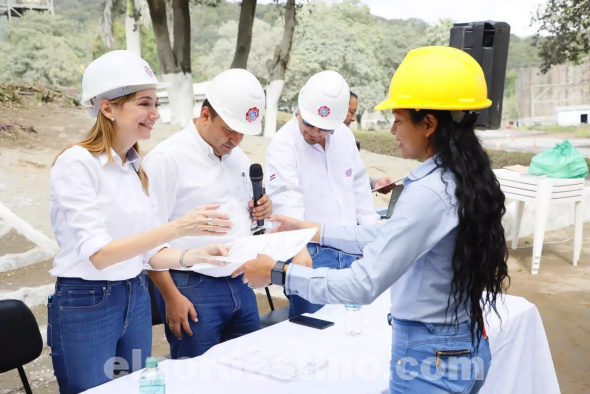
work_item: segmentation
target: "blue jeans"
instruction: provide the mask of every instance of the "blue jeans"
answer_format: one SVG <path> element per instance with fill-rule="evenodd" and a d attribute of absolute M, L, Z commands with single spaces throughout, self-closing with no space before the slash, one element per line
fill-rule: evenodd
<path fill-rule="evenodd" d="M 390 393 L 426 393 L 430 394 L 457 393 L 478 393 L 484 383 L 491 364 L 491 355 L 488 340 L 483 338 L 477 348 L 477 337 L 474 346 L 471 341 L 469 322 L 464 322 L 457 325 L 430 324 L 412 321 L 399 320 L 394 318 L 392 324 L 393 328 L 392 355 L 390 367 Z"/>
<path fill-rule="evenodd" d="M 128 280 L 116 281 L 90 281 L 77 278 L 58 278 L 56 282 L 55 294 L 49 296 L 48 309 L 47 343 L 50 347 L 54 371 L 61 393 L 78 393 L 107 382 L 113 378 L 115 370 L 123 374 L 144 368 L 146 358 L 151 355 L 152 337 L 150 298 L 146 281 L 143 273 L 136 277 Z"/>
<path fill-rule="evenodd" d="M 189 336 L 182 330 L 182 340 L 177 339 L 165 323 L 165 334 L 170 346 L 171 359 L 200 356 L 216 344 L 253 332 L 261 328 L 255 294 L 247 285 L 242 282 L 242 276 L 234 278 L 228 277 L 215 278 L 190 271 L 183 271 L 169 270 L 171 276 L 178 290 L 194 304 L 198 319 L 196 323 L 189 317 L 189 322 L 193 335 Z M 158 309 L 162 317 L 166 317 L 165 302 L 156 286 L 155 295 Z"/>
<path fill-rule="evenodd" d="M 309 254 L 312 258 L 313 266 L 314 269 L 324 267 L 335 269 L 342 269 L 349 268 L 354 261 L 357 260 L 357 256 L 350 255 L 335 249 L 321 246 L 315 243 L 309 243 L 307 246 Z M 324 305 L 318 304 L 314 304 L 297 295 L 288 295 L 289 303 L 290 301 L 289 318 L 291 318 L 306 313 L 314 313 L 321 309 Z"/>

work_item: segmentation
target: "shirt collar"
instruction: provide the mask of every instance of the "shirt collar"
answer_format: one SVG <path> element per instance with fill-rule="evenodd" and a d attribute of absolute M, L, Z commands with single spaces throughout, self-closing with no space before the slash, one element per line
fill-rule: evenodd
<path fill-rule="evenodd" d="M 140 168 L 139 167 L 141 162 L 141 158 L 135 149 L 133 147 L 128 150 L 126 157 L 126 164 L 128 163 L 136 169 Z M 106 152 L 100 153 L 98 157 L 101 166 L 105 166 L 108 162 L 108 156 Z M 111 148 L 111 155 L 116 164 L 122 167 L 122 161 L 116 152 Z"/>
<path fill-rule="evenodd" d="M 137 151 L 133 148 L 131 148 L 127 153 L 126 158 L 126 162 L 131 164 L 135 169 L 138 169 L 141 163 L 141 158 Z"/>
<path fill-rule="evenodd" d="M 404 187 L 409 183 L 416 181 L 423 178 L 433 172 L 438 166 L 436 162 L 437 154 L 436 154 L 426 160 L 417 168 L 404 179 Z"/>

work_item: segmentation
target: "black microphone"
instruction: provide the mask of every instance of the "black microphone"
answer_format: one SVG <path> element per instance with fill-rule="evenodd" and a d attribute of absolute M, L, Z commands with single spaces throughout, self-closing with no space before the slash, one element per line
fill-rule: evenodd
<path fill-rule="evenodd" d="M 262 188 L 263 173 L 262 168 L 260 164 L 255 163 L 250 166 L 250 172 L 249 174 L 251 181 L 253 189 L 253 198 L 255 207 L 258 205 L 257 202 L 263 195 L 263 186 Z M 264 220 L 257 220 L 257 225 L 260 227 L 264 226 Z"/>

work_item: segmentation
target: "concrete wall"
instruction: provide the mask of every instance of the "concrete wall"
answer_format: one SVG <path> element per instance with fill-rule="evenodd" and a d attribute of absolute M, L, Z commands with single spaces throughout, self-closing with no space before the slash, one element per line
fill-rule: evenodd
<path fill-rule="evenodd" d="M 534 116 L 534 123 L 539 123 L 538 118 L 555 117 L 555 107 L 582 105 L 588 104 L 590 96 L 590 64 L 583 64 L 578 66 L 569 65 L 553 66 L 546 74 L 542 74 L 539 68 L 525 68 L 519 69 L 517 84 L 517 94 L 519 117 L 519 125 L 532 125 Z"/>

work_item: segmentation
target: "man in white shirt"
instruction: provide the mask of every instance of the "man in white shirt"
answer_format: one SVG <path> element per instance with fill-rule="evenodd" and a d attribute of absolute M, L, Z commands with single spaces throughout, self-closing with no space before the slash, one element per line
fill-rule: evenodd
<path fill-rule="evenodd" d="M 273 201 L 274 213 L 309 221 L 342 225 L 372 224 L 377 222 L 379 217 L 374 210 L 368 176 L 360 157 L 353 134 L 343 122 L 347 116 L 350 93 L 347 83 L 340 74 L 333 71 L 323 71 L 311 77 L 299 93 L 298 108 L 293 118 L 282 127 L 273 138 L 267 150 L 266 190 Z M 309 265 L 313 259 L 313 267 L 348 268 L 356 258 L 331 248 L 322 247 L 311 242 L 306 249 L 293 258 L 294 263 Z M 297 296 L 290 296 L 290 317 L 305 313 L 313 313 L 323 306 L 312 304 Z"/>
<path fill-rule="evenodd" d="M 222 72 L 211 81 L 199 118 L 194 120 L 188 127 L 162 142 L 146 157 L 144 165 L 150 181 L 150 195 L 157 200 L 159 222 L 164 223 L 175 219 L 194 207 L 209 204 L 219 204 L 218 210 L 229 215 L 234 227 L 226 234 L 211 221 L 211 231 L 221 231 L 218 236 L 183 237 L 171 242 L 172 247 L 188 249 L 215 242 L 230 244 L 238 237 L 250 235 L 252 220 L 268 218 L 272 212 L 272 203 L 266 195 L 259 199 L 257 208 L 253 206 L 252 187 L 249 177 L 250 161 L 238 146 L 245 134 L 254 135 L 260 133 L 262 112 L 265 104 L 264 91 L 255 76 L 243 69 L 233 69 Z M 260 329 L 255 293 L 238 277 L 213 277 L 206 274 L 206 270 L 196 267 L 191 270 L 150 271 L 150 275 L 157 287 L 155 293 L 160 315 L 166 319 L 165 330 L 173 359 L 199 356 L 216 344 Z"/>

